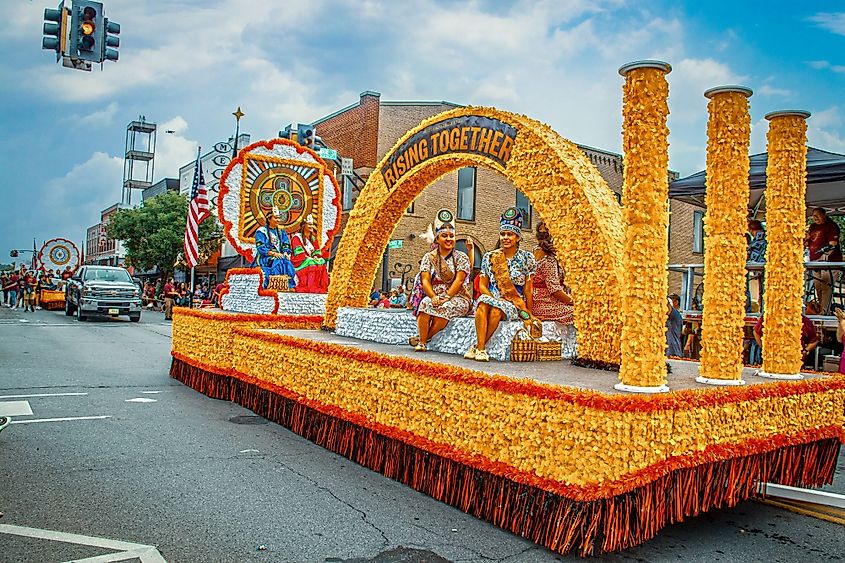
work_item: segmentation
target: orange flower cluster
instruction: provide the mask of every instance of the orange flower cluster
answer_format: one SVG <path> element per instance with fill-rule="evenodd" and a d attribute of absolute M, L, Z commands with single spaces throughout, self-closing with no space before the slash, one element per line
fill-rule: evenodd
<path fill-rule="evenodd" d="M 767 196 L 767 269 L 765 309 L 765 328 L 763 336 L 763 370 L 769 373 L 790 375 L 799 373 L 802 361 L 800 340 L 803 285 L 803 240 L 805 228 L 806 161 L 807 127 L 804 116 L 796 114 L 782 114 L 771 118 L 768 135 Z"/>
<path fill-rule="evenodd" d="M 668 259 L 668 126 L 668 85 L 664 69 L 645 67 L 628 70 L 623 90 L 623 142 L 624 164 L 623 207 L 625 231 L 621 313 L 623 318 L 620 378 L 623 384 L 638 387 L 661 387 L 666 381 L 665 346 L 668 282 L 666 274 Z"/>
<path fill-rule="evenodd" d="M 748 153 L 751 126 L 747 94 L 734 90 L 713 93 L 708 106 L 709 111 L 707 156 L 705 238 L 705 290 L 703 298 L 701 376 L 711 379 L 740 380 L 742 370 L 742 349 L 745 309 L 746 263 L 746 245 L 745 241 L 747 205 L 749 198 L 748 174 L 750 165 Z"/>
<path fill-rule="evenodd" d="M 489 375 L 482 372 L 288 336 L 257 329 L 268 317 L 253 320 L 247 314 L 243 324 L 208 318 L 242 316 L 194 312 L 177 316 L 174 323 L 173 356 L 211 371 L 260 382 L 294 399 L 368 427 L 394 430 L 403 438 L 439 454 L 460 455 L 462 462 L 580 499 L 613 496 L 677 468 L 737 455 L 738 451 L 768 451 L 787 443 L 800 443 L 808 436 L 845 438 L 842 428 L 845 405 L 845 379 L 841 376 L 777 384 L 673 393 L 658 397 L 611 395 Z M 274 325 L 300 322 L 295 317 Z M 218 329 L 225 331 L 221 337 L 210 334 Z"/>
<path fill-rule="evenodd" d="M 613 364 L 620 363 L 620 324 L 618 316 L 622 261 L 622 233 L 621 210 L 606 182 L 578 147 L 563 138 L 548 126 L 526 117 L 490 108 L 467 107 L 444 112 L 425 121 L 402 137 L 372 173 L 352 210 L 336 255 L 326 308 L 326 325 L 334 328 L 338 308 L 344 306 L 364 307 L 385 247 L 402 215 L 414 198 L 442 175 L 465 166 L 484 166 L 500 172 L 522 191 L 545 221 L 555 240 L 562 242 L 561 253 L 569 285 L 573 288 L 575 325 L 578 330 L 578 350 L 581 357 Z M 481 116 L 502 121 L 518 131 L 506 166 L 486 156 L 468 153 L 446 153 L 428 159 L 416 165 L 389 188 L 379 171 L 401 145 L 410 137 L 429 126 L 447 119 L 466 115 Z"/>

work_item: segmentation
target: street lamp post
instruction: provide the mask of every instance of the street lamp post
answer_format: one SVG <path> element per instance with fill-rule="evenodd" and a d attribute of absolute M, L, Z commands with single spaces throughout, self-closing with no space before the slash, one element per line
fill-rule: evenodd
<path fill-rule="evenodd" d="M 239 126 L 239 122 L 241 118 L 245 115 L 241 110 L 242 109 L 238 106 L 237 110 L 231 114 L 236 117 L 236 131 L 234 139 L 233 146 L 232 159 L 236 158 L 238 150 Z"/>

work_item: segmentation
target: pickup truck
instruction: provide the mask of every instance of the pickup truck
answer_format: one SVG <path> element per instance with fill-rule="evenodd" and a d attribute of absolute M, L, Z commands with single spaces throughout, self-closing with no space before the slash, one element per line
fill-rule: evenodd
<path fill-rule="evenodd" d="M 76 314 L 78 321 L 84 321 L 91 315 L 99 314 L 112 316 L 127 315 L 132 322 L 139 322 L 141 314 L 141 291 L 124 268 L 94 265 L 85 265 L 68 281 L 65 291 L 65 315 L 70 316 Z"/>

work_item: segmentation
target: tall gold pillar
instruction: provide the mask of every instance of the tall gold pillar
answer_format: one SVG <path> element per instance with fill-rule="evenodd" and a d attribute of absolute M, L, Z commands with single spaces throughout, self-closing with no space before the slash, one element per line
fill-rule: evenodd
<path fill-rule="evenodd" d="M 747 254 L 746 233 L 749 196 L 749 151 L 751 122 L 748 99 L 753 93 L 750 89 L 739 86 L 724 86 L 707 90 L 704 95 L 709 99 L 708 141 L 707 146 L 705 240 L 701 362 L 697 382 L 718 385 L 742 385 L 742 358 L 747 274 L 746 270 Z"/>
<path fill-rule="evenodd" d="M 767 261 L 764 309 L 763 348 L 763 365 L 758 375 L 779 379 L 801 379 L 802 351 L 801 342 L 803 281 L 804 277 L 803 258 L 804 251 L 803 240 L 806 228 L 806 176 L 807 128 L 806 119 L 810 116 L 810 112 L 794 110 L 769 113 L 765 117 L 769 122 L 766 198 L 767 242 Z"/>
<path fill-rule="evenodd" d="M 668 84 L 665 76 L 672 70 L 668 63 L 657 61 L 639 61 L 623 65 L 618 71 L 625 79 L 623 90 L 623 134 L 624 174 L 623 195 L 624 255 L 622 297 L 622 323 L 620 381 L 614 388 L 625 391 L 654 393 L 667 391 L 665 348 L 666 344 L 668 240 L 667 236 L 668 220 Z"/>

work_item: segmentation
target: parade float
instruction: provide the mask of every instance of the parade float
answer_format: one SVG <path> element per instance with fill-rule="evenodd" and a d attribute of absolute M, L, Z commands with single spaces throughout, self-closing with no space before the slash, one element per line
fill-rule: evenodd
<path fill-rule="evenodd" d="M 747 88 L 728 87 L 709 90 L 708 199 L 704 325 L 705 343 L 700 364 L 665 359 L 668 156 L 668 63 L 646 61 L 623 66 L 624 187 L 621 205 L 584 153 L 548 126 L 527 117 L 490 108 L 464 107 L 433 116 L 406 133 L 372 171 L 349 217 L 334 259 L 329 290 L 317 305 L 282 305 L 295 291 L 265 282 L 263 271 L 246 270 L 230 273 L 225 311 L 175 310 L 171 376 L 209 396 L 234 401 L 330 450 L 466 512 L 561 553 L 596 554 L 640 545 L 669 524 L 755 496 L 763 482 L 815 487 L 831 481 L 844 432 L 845 380 L 840 374 L 800 373 L 801 260 L 807 113 L 785 112 L 769 115 L 769 272 L 763 377 L 742 365 L 739 350 L 743 318 L 744 238 L 750 120 Z M 415 354 L 409 346 L 363 338 L 391 330 L 378 312 L 365 308 L 382 253 L 405 209 L 433 180 L 464 166 L 485 166 L 502 174 L 527 196 L 557 242 L 573 296 L 578 356 L 571 362 L 474 362 L 456 354 Z M 281 139 L 246 147 L 228 167 L 218 211 L 231 237 L 247 253 L 253 200 L 282 225 L 289 190 L 281 183 L 262 194 L 248 178 L 250 152 L 260 150 L 275 165 L 313 169 L 324 191 L 304 207 L 322 206 L 319 237 L 332 234 L 336 188 L 314 152 Z"/>
<path fill-rule="evenodd" d="M 61 278 L 61 273 L 68 269 L 74 273 L 80 266 L 80 252 L 72 241 L 62 238 L 54 238 L 44 243 L 39 252 L 37 259 L 38 263 L 43 271 L 54 270 L 56 278 Z M 41 288 L 39 298 L 40 307 L 49 310 L 60 310 L 65 308 L 65 292 L 61 289 L 51 289 Z"/>

